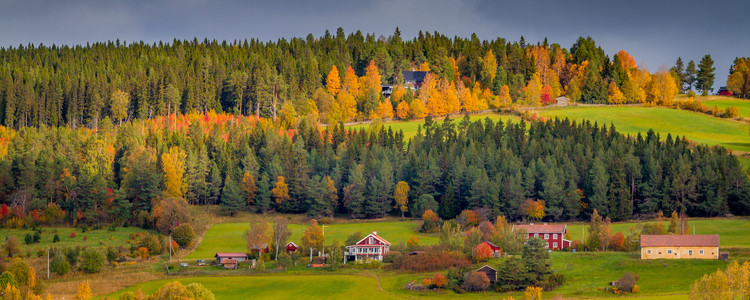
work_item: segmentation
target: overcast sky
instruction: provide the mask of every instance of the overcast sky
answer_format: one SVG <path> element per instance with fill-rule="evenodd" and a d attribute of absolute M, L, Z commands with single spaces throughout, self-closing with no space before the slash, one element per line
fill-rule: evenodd
<path fill-rule="evenodd" d="M 397 25 L 406 39 L 415 36 L 420 30 L 467 37 L 476 32 L 481 39 L 500 37 L 516 41 L 523 35 L 527 43 L 534 43 L 547 37 L 550 43 L 558 43 L 569 49 L 578 36 L 590 36 L 611 56 L 621 49 L 628 51 L 640 66 L 656 71 L 661 66 L 672 66 L 679 56 L 687 63 L 691 58 L 697 62 L 706 54 L 711 54 L 716 62 L 716 87 L 723 86 L 728 75 L 728 69 L 736 56 L 750 56 L 750 0 L 679 1 L 669 0 L 592 1 L 580 0 L 561 1 L 515 0 L 482 1 L 432 0 L 304 1 L 288 0 L 242 1 L 173 0 L 159 1 L 141 0 L 127 1 L 69 0 L 0 0 L 0 47 L 16 47 L 20 44 L 78 44 L 119 39 L 130 42 L 142 40 L 148 42 L 198 38 L 225 40 L 257 38 L 264 41 L 275 40 L 281 37 L 303 37 L 310 33 L 319 37 L 327 29 L 334 33 L 339 26 L 349 33 L 358 30 L 368 33 L 390 35 Z"/>

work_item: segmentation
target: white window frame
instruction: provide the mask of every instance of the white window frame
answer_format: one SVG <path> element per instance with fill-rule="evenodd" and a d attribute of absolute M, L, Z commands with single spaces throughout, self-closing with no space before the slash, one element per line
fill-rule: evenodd
<path fill-rule="evenodd" d="M 670 255 L 673 253 L 672 250 L 673 249 L 667 249 L 667 254 Z"/>
<path fill-rule="evenodd" d="M 558 247 L 558 243 L 556 242 L 553 243 L 553 248 L 557 248 Z"/>
<path fill-rule="evenodd" d="M 704 253 L 704 249 L 700 249 L 699 252 L 699 254 L 703 255 Z"/>
<path fill-rule="evenodd" d="M 549 239 L 549 234 L 544 234 L 544 239 Z"/>
<path fill-rule="evenodd" d="M 558 239 L 557 234 L 553 234 L 553 239 L 557 239 L 557 237 Z"/>
<path fill-rule="evenodd" d="M 647 253 L 648 255 L 652 254 L 652 250 L 651 249 L 647 249 Z"/>
<path fill-rule="evenodd" d="M 535 232 L 534 237 L 538 237 L 539 235 L 540 234 L 536 233 Z"/>
<path fill-rule="evenodd" d="M 693 250 L 691 249 L 689 249 L 688 252 L 689 255 L 693 255 Z"/>

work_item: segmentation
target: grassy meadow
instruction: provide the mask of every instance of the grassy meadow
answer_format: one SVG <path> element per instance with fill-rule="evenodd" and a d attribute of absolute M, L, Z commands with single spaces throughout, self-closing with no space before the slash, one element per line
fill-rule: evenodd
<path fill-rule="evenodd" d="M 416 119 L 418 120 L 398 121 L 392 121 L 381 124 L 385 127 L 390 127 L 395 132 L 402 130 L 404 134 L 405 138 L 410 138 L 417 134 L 419 126 L 424 124 L 424 119 Z M 521 121 L 519 117 L 511 115 L 506 115 L 494 113 L 485 113 L 481 114 L 470 115 L 470 121 L 484 120 L 488 117 L 496 123 L 499 119 L 506 123 L 509 119 L 515 122 Z M 346 128 L 359 130 L 360 129 L 368 129 L 372 126 L 376 126 L 375 124 L 369 123 L 367 124 L 359 124 L 346 126 L 348 127 Z M 454 123 L 460 122 L 464 115 L 460 114 L 450 116 Z M 443 122 L 445 116 L 432 118 L 434 122 Z"/>
<path fill-rule="evenodd" d="M 22 253 L 32 252 L 49 247 L 65 248 L 78 246 L 85 247 L 108 247 L 126 245 L 126 241 L 130 239 L 130 235 L 139 232 L 147 231 L 137 227 L 116 227 L 114 231 L 110 231 L 108 227 L 94 230 L 90 229 L 85 232 L 78 228 L 58 227 L 43 227 L 40 242 L 28 245 L 24 243 L 24 238 L 27 233 L 33 235 L 34 231 L 30 229 L 6 229 L 0 230 L 0 240 L 4 240 L 8 235 L 15 235 L 21 247 Z M 53 243 L 54 234 L 58 234 L 60 241 L 56 243 Z M 71 238 L 71 232 L 75 232 L 76 236 Z"/>
<path fill-rule="evenodd" d="M 688 111 L 658 107 L 622 106 L 598 106 L 588 107 L 571 107 L 543 109 L 535 111 L 539 115 L 548 118 L 567 118 L 578 121 L 586 119 L 608 127 L 611 122 L 618 132 L 634 135 L 639 133 L 645 134 L 651 128 L 664 139 L 669 132 L 674 137 L 678 135 L 683 136 L 699 144 L 720 145 L 730 149 L 746 152 L 750 152 L 750 137 L 746 123 L 717 118 L 709 115 Z"/>
<path fill-rule="evenodd" d="M 523 297 L 521 293 L 498 294 L 493 292 L 459 294 L 449 291 L 412 292 L 402 287 L 413 279 L 417 281 L 432 275 L 426 273 L 420 274 L 375 270 L 370 271 L 356 271 L 353 275 L 327 274 L 266 274 L 262 276 L 198 277 L 174 279 L 186 284 L 196 282 L 203 284 L 214 293 L 217 299 L 294 299 L 302 296 L 313 299 L 458 299 L 499 298 L 513 296 L 518 299 Z M 608 252 L 586 253 L 552 252 L 551 259 L 553 269 L 566 277 L 566 283 L 553 291 L 545 292 L 545 297 L 549 298 L 561 295 L 566 298 L 607 298 L 612 295 L 602 290 L 612 281 L 616 281 L 626 271 L 637 273 L 640 279 L 638 284 L 641 288 L 641 293 L 637 295 L 639 299 L 685 299 L 692 283 L 703 275 L 724 267 L 728 262 L 713 260 L 657 260 L 641 261 L 636 253 L 624 253 Z M 124 292 L 140 289 L 147 293 L 151 293 L 170 280 L 158 280 L 135 285 L 107 296 L 115 297 Z M 487 263 L 493 265 L 500 263 L 500 259 L 493 259 Z"/>
<path fill-rule="evenodd" d="M 750 100 L 741 99 L 728 97 L 723 97 L 718 100 L 711 100 L 705 101 L 702 103 L 712 109 L 714 105 L 718 108 L 723 110 L 727 107 L 733 106 L 739 108 L 739 116 L 746 118 L 750 118 Z"/>
<path fill-rule="evenodd" d="M 356 232 L 361 232 L 363 236 L 375 231 L 381 236 L 393 244 L 404 243 L 413 236 L 418 236 L 420 244 L 424 245 L 437 243 L 437 234 L 420 234 L 414 229 L 420 225 L 420 221 L 390 221 L 388 222 L 362 222 L 325 225 L 325 233 L 326 243 L 337 240 L 343 243 L 350 235 Z M 185 259 L 198 259 L 213 258 L 216 252 L 247 252 L 244 232 L 249 229 L 249 223 L 221 223 L 213 225 L 206 233 L 201 243 L 194 252 L 190 253 Z M 300 245 L 303 230 L 306 225 L 298 224 L 290 224 L 289 227 L 292 232 L 290 240 Z"/>

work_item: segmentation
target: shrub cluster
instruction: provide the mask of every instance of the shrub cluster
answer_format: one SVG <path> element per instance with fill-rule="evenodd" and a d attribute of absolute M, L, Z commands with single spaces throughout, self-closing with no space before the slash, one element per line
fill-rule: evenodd
<path fill-rule="evenodd" d="M 466 255 L 460 252 L 433 249 L 414 255 L 402 255 L 394 258 L 390 267 L 397 270 L 401 270 L 419 272 L 426 272 L 442 270 L 457 267 L 464 267 L 470 265 L 470 262 Z"/>

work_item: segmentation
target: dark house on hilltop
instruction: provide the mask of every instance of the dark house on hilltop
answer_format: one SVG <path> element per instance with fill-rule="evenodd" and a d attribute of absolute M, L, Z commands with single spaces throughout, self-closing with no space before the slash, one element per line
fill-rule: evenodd
<path fill-rule="evenodd" d="M 730 96 L 734 94 L 725 87 L 720 87 L 717 93 L 719 95 Z"/>
<path fill-rule="evenodd" d="M 428 73 L 429 72 L 423 71 L 403 71 L 404 83 L 405 86 L 413 89 L 420 88 L 424 82 L 425 78 Z"/>

